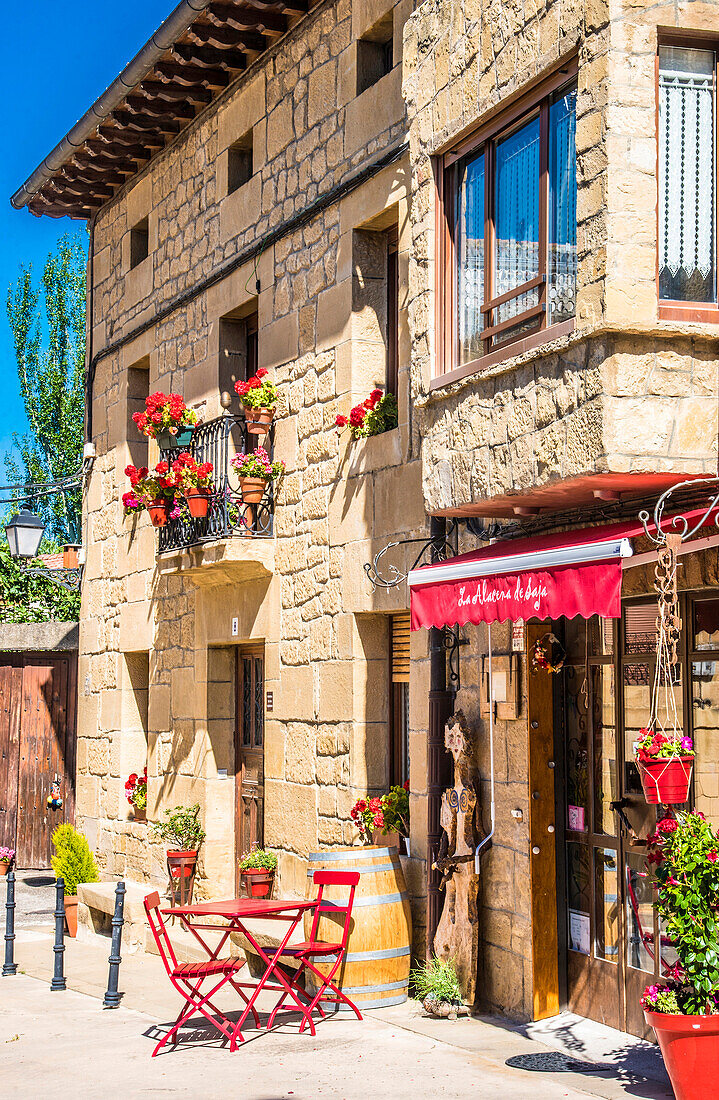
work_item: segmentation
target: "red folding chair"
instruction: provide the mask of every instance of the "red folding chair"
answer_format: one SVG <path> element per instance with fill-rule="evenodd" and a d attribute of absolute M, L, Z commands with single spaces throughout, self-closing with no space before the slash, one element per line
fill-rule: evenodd
<path fill-rule="evenodd" d="M 334 984 L 333 979 L 344 961 L 351 924 L 351 917 L 355 891 L 360 878 L 359 873 L 319 870 L 314 872 L 313 881 L 319 888 L 309 941 L 286 946 L 280 955 L 292 957 L 300 961 L 295 977 L 290 983 L 299 996 L 309 1001 L 309 995 L 298 983 L 307 970 L 311 971 L 319 981 L 319 987 L 307 1006 L 309 1014 L 317 1007 L 321 1015 L 326 1016 L 319 1001 L 344 1002 L 353 1010 L 358 1019 L 363 1019 L 356 1005 Z M 330 912 L 333 916 L 345 915 L 341 942 L 327 942 L 317 940 L 317 930 L 321 914 Z M 346 904 L 324 900 L 324 887 L 333 885 L 350 886 L 349 896 Z M 311 960 L 320 957 L 331 957 L 337 955 L 336 959 L 328 974 L 323 974 Z M 283 1005 L 287 996 L 285 992 L 275 1007 L 268 1021 L 268 1028 L 272 1027 L 277 1012 Z M 266 949 L 268 955 L 277 954 L 280 949 Z M 299 1030 L 301 1034 L 307 1021 L 304 1017 Z"/>
<path fill-rule="evenodd" d="M 160 908 L 160 898 L 157 891 L 144 898 L 144 906 L 155 942 L 171 983 L 182 997 L 184 1003 L 173 1025 L 153 1050 L 152 1057 L 156 1056 L 170 1038 L 176 1045 L 178 1029 L 195 1013 L 200 1012 L 228 1039 L 232 1038 L 233 1024 L 213 1003 L 212 999 L 228 981 L 247 1005 L 248 999 L 240 985 L 234 980 L 234 976 L 245 963 L 245 959 L 236 958 L 212 959 L 204 963 L 178 963 Z M 219 977 L 219 981 L 205 995 L 200 991 L 207 979 Z M 261 1024 L 253 1005 L 252 1010 L 256 1027 Z M 215 1015 L 210 1014 L 209 1007 Z"/>

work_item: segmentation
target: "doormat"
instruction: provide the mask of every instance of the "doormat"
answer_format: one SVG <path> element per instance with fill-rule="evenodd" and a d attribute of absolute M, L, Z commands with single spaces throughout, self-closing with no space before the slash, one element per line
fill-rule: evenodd
<path fill-rule="evenodd" d="M 560 1052 L 550 1051 L 546 1052 L 514 1056 L 506 1060 L 505 1065 L 511 1068 L 519 1068 L 527 1071 L 544 1072 L 606 1073 L 616 1073 L 616 1067 L 606 1063 L 593 1063 L 582 1061 Z"/>

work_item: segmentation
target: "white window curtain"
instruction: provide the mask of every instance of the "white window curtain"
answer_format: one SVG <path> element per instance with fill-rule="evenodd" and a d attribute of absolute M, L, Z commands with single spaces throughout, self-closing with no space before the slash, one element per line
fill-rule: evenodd
<path fill-rule="evenodd" d="M 660 50 L 659 69 L 659 245 L 660 293 L 662 298 L 697 301 L 713 301 L 715 297 L 714 212 L 715 207 L 714 98 L 715 55 L 712 51 L 663 46 Z"/>

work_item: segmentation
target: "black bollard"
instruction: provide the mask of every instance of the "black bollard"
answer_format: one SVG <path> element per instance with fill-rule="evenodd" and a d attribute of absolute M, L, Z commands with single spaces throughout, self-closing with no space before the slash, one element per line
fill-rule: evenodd
<path fill-rule="evenodd" d="M 14 910 L 16 906 L 15 897 L 15 873 L 11 870 L 7 875 L 6 918 L 5 941 L 5 958 L 1 975 L 6 976 L 17 974 L 17 964 L 14 960 L 15 920 Z"/>
<path fill-rule="evenodd" d="M 120 1003 L 120 996 L 118 992 L 121 942 L 124 919 L 124 898 L 126 890 L 125 883 L 121 881 L 116 885 L 115 900 L 115 908 L 112 923 L 112 934 L 111 953 L 109 957 L 109 968 L 108 985 L 103 1002 L 103 1008 L 117 1008 Z"/>
<path fill-rule="evenodd" d="M 64 878 L 57 878 L 56 885 L 55 930 L 54 959 L 54 972 L 50 987 L 51 991 L 60 991 L 66 989 L 66 980 L 64 974 L 64 954 L 65 950 L 64 939 L 65 912 L 64 905 Z"/>

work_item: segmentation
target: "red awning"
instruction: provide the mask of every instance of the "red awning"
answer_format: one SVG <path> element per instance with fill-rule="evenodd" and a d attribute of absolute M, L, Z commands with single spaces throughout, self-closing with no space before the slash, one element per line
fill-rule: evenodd
<path fill-rule="evenodd" d="M 608 618 L 619 618 L 623 558 L 631 557 L 633 550 L 630 540 L 645 533 L 642 522 L 627 522 L 537 537 L 500 542 L 476 551 L 411 571 L 408 579 L 411 595 L 411 629 L 503 621 L 599 615 Z"/>

